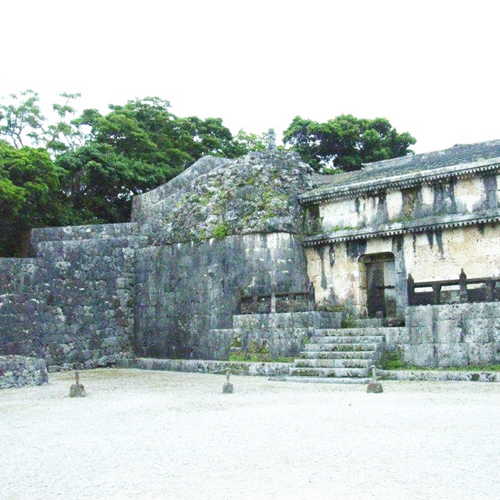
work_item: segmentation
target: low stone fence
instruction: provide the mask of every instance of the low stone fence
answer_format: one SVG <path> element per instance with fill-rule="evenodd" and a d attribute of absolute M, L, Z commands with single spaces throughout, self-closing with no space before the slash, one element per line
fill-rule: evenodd
<path fill-rule="evenodd" d="M 134 368 L 148 370 L 156 370 L 186 372 L 203 373 L 225 373 L 228 369 L 235 375 L 264 376 L 276 376 L 288 375 L 291 363 L 236 362 L 224 361 L 200 360 L 162 359 L 146 358 L 138 358 L 136 359 L 124 360 L 119 363 L 119 367 L 124 368 Z"/>
<path fill-rule="evenodd" d="M 500 372 L 476 371 L 460 371 L 432 370 L 386 370 L 376 369 L 377 379 L 384 380 L 413 381 L 425 381 L 436 382 L 440 381 L 483 382 L 500 382 Z"/>
<path fill-rule="evenodd" d="M 269 294 L 253 295 L 240 295 L 239 300 L 238 313 L 242 315 L 247 314 L 262 314 L 277 313 L 296 312 L 313 311 L 315 307 L 314 300 L 314 289 L 311 287 L 309 291 L 295 292 L 274 292 Z"/>
<path fill-rule="evenodd" d="M 37 385 L 41 385 L 48 382 L 48 375 L 45 361 L 42 359 L 27 357 L 13 355 L 11 356 L 0 356 L 0 389 L 15 387 L 19 387 Z"/>

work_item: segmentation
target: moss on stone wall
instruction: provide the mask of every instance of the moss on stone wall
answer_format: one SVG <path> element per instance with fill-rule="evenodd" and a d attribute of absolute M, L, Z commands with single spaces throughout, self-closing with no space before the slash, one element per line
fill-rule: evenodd
<path fill-rule="evenodd" d="M 171 198 L 166 200 L 167 206 L 162 205 L 160 217 L 156 222 L 151 223 L 156 243 L 170 243 L 221 237 L 240 234 L 282 232 L 301 233 L 303 229 L 301 210 L 296 198 L 298 193 L 311 189 L 316 186 L 312 169 L 294 153 L 283 151 L 252 152 L 242 158 L 227 163 L 195 178 L 192 182 L 174 193 Z"/>

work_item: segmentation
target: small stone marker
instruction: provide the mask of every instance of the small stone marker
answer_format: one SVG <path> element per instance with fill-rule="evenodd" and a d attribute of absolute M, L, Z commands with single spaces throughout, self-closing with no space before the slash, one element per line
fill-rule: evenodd
<path fill-rule="evenodd" d="M 383 392 L 383 388 L 382 384 L 376 381 L 376 367 L 373 365 L 371 366 L 372 370 L 372 382 L 369 383 L 367 389 L 367 393 L 381 393 Z"/>
<path fill-rule="evenodd" d="M 277 150 L 276 143 L 276 135 L 274 129 L 270 128 L 268 132 L 267 137 L 268 142 L 267 146 L 267 150 L 271 150 L 272 151 Z"/>
<path fill-rule="evenodd" d="M 227 370 L 226 373 L 226 381 L 223 386 L 222 391 L 225 394 L 233 393 L 234 391 L 233 383 L 232 385 L 230 382 L 230 370 Z"/>
<path fill-rule="evenodd" d="M 75 369 L 75 384 L 71 385 L 70 390 L 70 397 L 85 397 L 86 393 L 83 385 L 79 383 L 79 373 L 77 369 Z"/>

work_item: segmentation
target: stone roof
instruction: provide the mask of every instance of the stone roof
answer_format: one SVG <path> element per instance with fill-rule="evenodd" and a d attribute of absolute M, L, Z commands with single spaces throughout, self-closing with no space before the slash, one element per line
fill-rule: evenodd
<path fill-rule="evenodd" d="M 370 191 L 391 187 L 399 189 L 424 182 L 429 179 L 458 176 L 483 170 L 492 170 L 500 164 L 500 140 L 490 141 L 466 145 L 456 145 L 450 149 L 421 154 L 408 156 L 366 164 L 361 170 L 352 172 L 328 176 L 321 176 L 322 187 L 302 194 L 299 198 L 302 204 L 315 203 L 320 201 L 350 197 Z"/>

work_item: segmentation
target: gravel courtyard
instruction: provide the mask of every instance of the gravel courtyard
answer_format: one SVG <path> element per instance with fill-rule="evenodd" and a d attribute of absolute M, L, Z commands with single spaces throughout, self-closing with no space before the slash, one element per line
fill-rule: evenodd
<path fill-rule="evenodd" d="M 367 394 L 365 385 L 306 384 L 269 381 L 258 377 L 233 377 L 234 394 L 221 394 L 225 376 L 167 372 L 107 369 L 81 372 L 81 380 L 87 392 L 87 398 L 69 398 L 69 389 L 75 378 L 71 372 L 51 374 L 49 386 L 0 390 L 0 499 L 229 499 L 453 499 L 499 499 L 500 493 L 500 383 L 474 383 L 384 382 L 384 394 Z"/>

